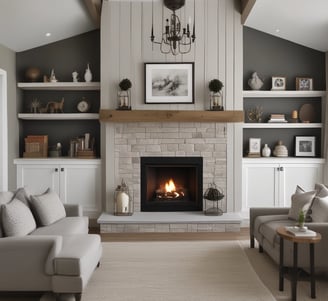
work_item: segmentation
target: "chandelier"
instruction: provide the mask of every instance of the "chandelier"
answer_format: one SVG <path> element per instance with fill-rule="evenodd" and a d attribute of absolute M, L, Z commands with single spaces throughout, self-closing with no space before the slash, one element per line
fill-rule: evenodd
<path fill-rule="evenodd" d="M 159 44 L 161 53 L 166 54 L 172 53 L 173 55 L 184 54 L 189 53 L 191 49 L 191 44 L 194 43 L 196 37 L 195 34 L 195 19 L 193 25 L 193 30 L 191 35 L 191 19 L 189 16 L 189 21 L 186 26 L 182 28 L 181 23 L 179 18 L 176 14 L 176 11 L 185 5 L 185 0 L 164 0 L 164 5 L 173 12 L 170 17 L 170 19 L 166 19 L 166 24 L 160 41 L 155 41 L 153 26 L 153 5 L 152 8 L 152 16 L 151 41 L 154 44 Z M 195 14 L 195 0 L 194 1 L 194 16 Z"/>

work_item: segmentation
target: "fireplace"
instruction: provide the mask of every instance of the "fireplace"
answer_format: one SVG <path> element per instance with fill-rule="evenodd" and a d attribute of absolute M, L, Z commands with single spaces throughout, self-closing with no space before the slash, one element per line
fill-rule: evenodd
<path fill-rule="evenodd" d="M 141 211 L 159 212 L 186 211 L 202 211 L 203 207 L 203 157 L 141 157 Z"/>

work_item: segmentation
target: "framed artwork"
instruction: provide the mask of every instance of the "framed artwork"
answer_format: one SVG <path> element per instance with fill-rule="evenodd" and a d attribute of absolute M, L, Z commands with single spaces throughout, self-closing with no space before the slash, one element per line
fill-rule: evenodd
<path fill-rule="evenodd" d="M 256 155 L 256 154 L 260 155 L 261 149 L 261 139 L 259 138 L 249 138 L 249 154 Z"/>
<path fill-rule="evenodd" d="M 145 85 L 145 104 L 190 104 L 194 103 L 194 63 L 190 62 L 191 63 L 145 63 L 144 67 Z"/>
<path fill-rule="evenodd" d="M 296 77 L 296 90 L 313 90 L 313 80 L 312 78 Z"/>
<path fill-rule="evenodd" d="M 272 89 L 270 90 L 286 90 L 286 77 L 277 76 L 273 76 L 275 77 L 272 77 Z"/>
<path fill-rule="evenodd" d="M 315 157 L 315 144 L 316 140 L 315 136 L 295 136 L 295 156 L 298 157 Z"/>

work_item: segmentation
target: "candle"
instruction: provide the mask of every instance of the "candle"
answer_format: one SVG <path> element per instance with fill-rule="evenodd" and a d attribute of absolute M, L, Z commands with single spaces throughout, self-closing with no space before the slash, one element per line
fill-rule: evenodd
<path fill-rule="evenodd" d="M 117 205 L 117 212 L 120 213 L 128 213 L 129 209 L 129 197 L 127 193 L 123 192 L 119 192 L 117 195 L 117 201 L 116 199 Z"/>
<path fill-rule="evenodd" d="M 293 119 L 297 119 L 298 117 L 298 111 L 297 110 L 293 110 L 291 116 Z"/>

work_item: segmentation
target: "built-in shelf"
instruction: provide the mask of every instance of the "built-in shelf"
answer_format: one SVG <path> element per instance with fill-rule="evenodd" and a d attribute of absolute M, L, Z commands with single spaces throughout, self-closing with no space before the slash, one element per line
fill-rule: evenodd
<path fill-rule="evenodd" d="M 173 110 L 133 110 L 129 111 L 111 110 L 100 110 L 100 121 L 105 122 L 221 122 L 225 123 L 234 122 L 244 122 L 244 111 L 203 111 L 181 110 L 177 111 Z"/>
<path fill-rule="evenodd" d="M 244 123 L 243 126 L 243 128 L 256 128 L 260 129 L 277 128 L 323 128 L 323 124 L 321 123 Z"/>
<path fill-rule="evenodd" d="M 55 82 L 53 83 L 49 82 L 43 83 L 45 82 L 41 82 L 23 83 L 22 82 L 17 84 L 18 87 L 24 90 L 90 90 L 100 90 L 100 82 Z"/>
<path fill-rule="evenodd" d="M 26 113 L 19 113 L 18 116 L 19 119 L 30 120 L 95 120 L 99 119 L 99 114 L 97 113 L 44 113 L 40 114 Z"/>
<path fill-rule="evenodd" d="M 301 164 L 305 162 L 304 157 L 274 157 L 270 156 L 272 157 L 267 157 L 251 158 L 245 157 L 242 159 L 243 163 L 256 163 L 260 164 L 265 163 L 267 164 L 271 163 L 276 164 L 277 162 L 281 164 L 288 163 Z M 306 158 L 306 162 L 307 164 L 311 163 L 316 164 L 321 164 L 325 163 L 325 159 L 323 158 Z"/>
<path fill-rule="evenodd" d="M 269 98 L 278 97 L 285 98 L 306 97 L 323 97 L 327 94 L 326 93 L 325 91 L 298 91 L 300 90 L 294 91 L 289 90 L 279 91 L 271 91 L 251 90 L 247 90 L 243 91 L 243 97 L 248 98 Z"/>

